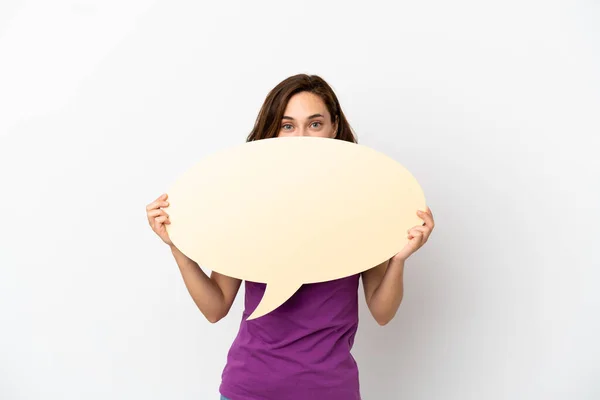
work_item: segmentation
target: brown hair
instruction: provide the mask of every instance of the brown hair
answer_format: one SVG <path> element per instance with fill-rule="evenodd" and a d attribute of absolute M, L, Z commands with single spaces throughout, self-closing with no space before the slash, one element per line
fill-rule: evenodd
<path fill-rule="evenodd" d="M 269 92 L 260 110 L 251 133 L 247 136 L 247 142 L 263 139 L 276 137 L 280 129 L 280 123 L 290 98 L 294 95 L 301 92 L 309 92 L 321 97 L 327 108 L 331 116 L 331 122 L 335 124 L 337 120 L 337 132 L 335 138 L 341 140 L 357 143 L 357 139 L 344 114 L 337 98 L 333 90 L 328 83 L 320 77 L 315 75 L 299 74 L 285 79 L 281 82 Z"/>

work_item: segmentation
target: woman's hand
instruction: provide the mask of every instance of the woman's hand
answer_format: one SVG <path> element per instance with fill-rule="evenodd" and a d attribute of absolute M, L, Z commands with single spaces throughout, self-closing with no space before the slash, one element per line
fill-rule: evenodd
<path fill-rule="evenodd" d="M 163 194 L 150 204 L 148 204 L 146 208 L 148 221 L 151 228 L 165 243 L 171 247 L 173 247 L 173 243 L 170 239 L 166 229 L 166 224 L 170 224 L 169 216 L 163 208 L 170 206 L 167 200 L 168 196 L 167 193 Z"/>
<path fill-rule="evenodd" d="M 417 215 L 424 220 L 423 225 L 413 227 L 413 228 L 408 231 L 408 237 L 409 241 L 402 250 L 393 257 L 392 260 L 399 260 L 404 261 L 424 245 L 430 237 L 435 224 L 431 210 L 430 210 L 428 206 L 426 211 L 417 211 Z"/>

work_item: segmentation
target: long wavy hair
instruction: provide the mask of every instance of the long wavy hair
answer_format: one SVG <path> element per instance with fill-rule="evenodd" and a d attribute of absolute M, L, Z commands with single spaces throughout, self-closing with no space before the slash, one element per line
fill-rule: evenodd
<path fill-rule="evenodd" d="M 337 123 L 337 132 L 335 138 L 336 139 L 357 143 L 357 138 L 345 116 L 342 110 L 337 97 L 329 84 L 323 79 L 316 75 L 298 74 L 285 79 L 272 89 L 268 94 L 259 112 L 252 130 L 247 138 L 247 142 L 263 139 L 276 137 L 279 131 L 281 121 L 290 98 L 296 94 L 302 92 L 309 92 L 319 96 L 325 104 L 331 117 L 332 124 Z"/>

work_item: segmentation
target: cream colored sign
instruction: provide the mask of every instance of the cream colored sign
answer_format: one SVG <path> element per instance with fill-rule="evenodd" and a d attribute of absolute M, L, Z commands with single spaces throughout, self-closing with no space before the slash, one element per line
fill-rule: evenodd
<path fill-rule="evenodd" d="M 425 197 L 416 179 L 401 165 L 391 158 L 365 146 L 339 140 L 313 137 L 285 137 L 249 142 L 206 157 L 184 173 L 168 191 L 170 205 L 168 211 L 171 223 L 167 227 L 171 239 L 181 252 L 202 266 L 228 276 L 267 284 L 261 303 L 248 319 L 260 317 L 275 309 L 293 295 L 303 284 L 333 280 L 365 271 L 390 258 L 407 244 L 407 230 L 423 222 L 415 212 L 426 209 Z"/>

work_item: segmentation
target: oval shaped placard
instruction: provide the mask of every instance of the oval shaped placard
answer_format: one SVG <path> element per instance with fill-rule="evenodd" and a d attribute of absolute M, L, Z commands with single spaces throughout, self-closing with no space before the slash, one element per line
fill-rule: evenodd
<path fill-rule="evenodd" d="M 283 137 L 249 142 L 208 156 L 186 171 L 168 191 L 170 221 L 167 230 L 175 246 L 199 265 L 231 277 L 267 284 L 263 299 L 249 319 L 257 318 L 275 309 L 293 295 L 302 284 L 328 281 L 356 274 L 371 268 L 395 255 L 407 244 L 407 230 L 423 223 L 415 212 L 426 208 L 425 196 L 417 181 L 406 168 L 391 158 L 366 146 L 334 139 L 310 137 Z"/>

